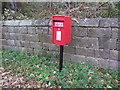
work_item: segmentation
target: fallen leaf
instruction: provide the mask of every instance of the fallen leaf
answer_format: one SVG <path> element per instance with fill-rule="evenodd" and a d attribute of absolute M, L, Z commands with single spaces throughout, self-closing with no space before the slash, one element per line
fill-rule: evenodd
<path fill-rule="evenodd" d="M 90 80 L 93 78 L 91 77 L 87 78 Z"/>
<path fill-rule="evenodd" d="M 107 88 L 113 88 L 111 86 L 107 85 Z"/>

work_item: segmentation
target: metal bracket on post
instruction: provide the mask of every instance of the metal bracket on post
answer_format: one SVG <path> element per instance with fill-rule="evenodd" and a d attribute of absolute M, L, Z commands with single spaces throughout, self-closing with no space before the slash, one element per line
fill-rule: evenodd
<path fill-rule="evenodd" d="M 63 64 L 63 50 L 64 46 L 62 45 L 60 45 L 60 55 L 59 68 L 60 73 L 61 72 Z"/>

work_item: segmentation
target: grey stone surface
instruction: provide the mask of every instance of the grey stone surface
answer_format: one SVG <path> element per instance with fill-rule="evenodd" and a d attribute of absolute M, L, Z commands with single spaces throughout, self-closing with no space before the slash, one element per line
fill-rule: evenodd
<path fill-rule="evenodd" d="M 10 34 L 8 33 L 3 33 L 3 39 L 10 39 Z"/>
<path fill-rule="evenodd" d="M 16 33 L 15 36 L 16 36 L 16 40 L 23 40 L 24 41 L 27 34 L 22 34 Z"/>
<path fill-rule="evenodd" d="M 30 47 L 33 48 L 40 49 L 38 50 L 42 49 L 43 45 L 43 43 L 39 42 L 30 42 Z"/>
<path fill-rule="evenodd" d="M 82 55 L 90 57 L 94 57 L 94 49 L 90 48 L 76 48 L 76 54 Z"/>
<path fill-rule="evenodd" d="M 26 34 L 28 33 L 27 27 L 20 27 L 17 29 L 17 33 Z"/>
<path fill-rule="evenodd" d="M 4 21 L 4 25 L 13 26 L 19 26 L 20 22 L 20 20 L 10 20 L 8 21 Z"/>
<path fill-rule="evenodd" d="M 116 39 L 110 39 L 109 42 L 109 49 L 112 50 L 116 50 L 117 48 L 117 46 Z"/>
<path fill-rule="evenodd" d="M 114 50 L 110 50 L 110 60 L 118 60 L 118 51 Z"/>
<path fill-rule="evenodd" d="M 101 19 L 100 22 L 100 27 L 119 27 L 118 20 L 118 18 L 113 18 L 115 19 L 111 18 L 103 18 L 105 19 Z"/>
<path fill-rule="evenodd" d="M 8 27 L 3 26 L 1 29 L 2 29 L 2 33 L 4 33 L 8 32 Z"/>
<path fill-rule="evenodd" d="M 28 34 L 36 34 L 36 27 L 28 27 Z M 37 34 L 38 34 L 38 33 L 37 32 Z"/>
<path fill-rule="evenodd" d="M 120 51 L 120 41 L 117 41 L 116 47 L 117 45 L 117 50 Z"/>
<path fill-rule="evenodd" d="M 6 39 L 2 39 L 2 45 L 4 45 L 2 46 L 7 45 L 7 40 Z"/>
<path fill-rule="evenodd" d="M 0 33 L 0 39 L 2 39 L 3 35 L 4 34 Z"/>
<path fill-rule="evenodd" d="M 66 60 L 71 60 L 71 58 L 72 54 L 64 53 L 63 55 L 63 59 Z"/>
<path fill-rule="evenodd" d="M 111 36 L 111 28 L 88 28 L 88 37 L 106 37 L 106 38 Z"/>
<path fill-rule="evenodd" d="M 77 50 L 73 47 L 65 46 L 64 49 L 65 54 L 66 53 L 75 54 L 77 52 L 74 50 Z"/>
<path fill-rule="evenodd" d="M 87 41 L 88 43 L 88 37 L 77 37 L 75 38 L 76 42 L 75 40 L 76 44 L 76 47 L 87 47 L 88 46 Z"/>
<path fill-rule="evenodd" d="M 77 27 L 73 27 L 72 31 L 72 35 L 80 37 L 79 36 L 83 37 L 81 36 L 87 36 L 87 28 Z"/>
<path fill-rule="evenodd" d="M 39 36 L 40 42 L 52 43 L 51 42 L 51 37 L 52 39 L 51 35 L 44 34 L 40 34 Z"/>
<path fill-rule="evenodd" d="M 45 19 L 43 20 L 34 20 L 32 24 L 32 25 L 39 26 L 49 26 L 50 21 L 51 23 L 50 19 Z"/>
<path fill-rule="evenodd" d="M 59 46 L 54 44 L 49 44 L 49 50 L 52 51 L 59 51 Z"/>
<path fill-rule="evenodd" d="M 81 22 L 77 25 L 80 26 L 85 26 L 98 27 L 99 25 L 99 19 L 95 18 L 86 18 L 84 19 L 80 19 L 79 22 Z"/>
<path fill-rule="evenodd" d="M 26 40 L 31 41 L 33 41 L 38 42 L 39 40 L 39 35 L 37 34 L 31 35 L 33 34 L 28 34 Z"/>
<path fill-rule="evenodd" d="M 9 33 L 11 41 L 12 40 L 17 40 L 16 35 L 15 33 Z"/>
<path fill-rule="evenodd" d="M 96 48 L 95 53 L 95 57 L 106 59 L 109 59 L 110 51 L 111 50 L 105 49 L 99 49 L 97 50 Z"/>
<path fill-rule="evenodd" d="M 102 49 L 108 49 L 109 47 L 109 38 L 100 38 L 98 39 L 99 43 L 99 48 Z"/>
<path fill-rule="evenodd" d="M 8 27 L 7 31 L 10 33 L 14 33 L 14 27 Z"/>
<path fill-rule="evenodd" d="M 33 20 L 20 20 L 20 22 L 19 26 L 32 26 Z"/>
<path fill-rule="evenodd" d="M 14 41 L 15 45 L 16 46 L 20 47 L 21 45 L 21 41 L 17 40 Z"/>
<path fill-rule="evenodd" d="M 88 48 L 92 48 L 97 49 L 99 48 L 98 39 L 99 38 L 88 38 L 87 45 Z"/>
<path fill-rule="evenodd" d="M 112 37 L 113 39 L 117 39 L 118 37 L 118 32 L 120 29 L 116 28 L 112 28 Z"/>
<path fill-rule="evenodd" d="M 7 40 L 7 45 L 13 46 L 14 44 L 15 46 L 14 40 Z"/>
<path fill-rule="evenodd" d="M 82 63 L 87 61 L 85 60 L 87 60 L 85 56 L 81 55 L 71 55 L 71 61 L 80 62 Z"/>
<path fill-rule="evenodd" d="M 119 64 L 120 66 L 120 61 L 110 60 L 108 61 L 109 63 L 108 67 L 109 65 L 109 69 L 111 69 L 115 70 L 120 71 L 120 67 Z"/>

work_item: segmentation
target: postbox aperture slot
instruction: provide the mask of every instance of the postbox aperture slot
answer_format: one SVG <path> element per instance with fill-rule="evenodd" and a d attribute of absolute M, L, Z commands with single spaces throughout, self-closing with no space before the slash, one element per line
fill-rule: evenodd
<path fill-rule="evenodd" d="M 57 20 L 53 20 L 53 22 L 65 22 L 63 21 Z"/>

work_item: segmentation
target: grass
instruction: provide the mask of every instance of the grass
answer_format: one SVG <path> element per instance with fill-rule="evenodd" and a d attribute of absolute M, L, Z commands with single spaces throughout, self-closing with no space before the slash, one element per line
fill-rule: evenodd
<path fill-rule="evenodd" d="M 3 50 L 2 53 L 2 65 L 3 67 L 16 73 L 20 73 L 26 77 L 30 78 L 29 79 L 42 80 L 44 84 L 47 84 L 49 88 L 50 87 L 54 86 L 57 87 L 59 86 L 63 88 L 118 88 L 118 82 L 120 79 L 120 77 L 118 77 L 118 72 L 100 68 L 96 66 L 92 66 L 87 64 L 82 63 L 78 63 L 69 61 L 64 61 L 63 69 L 60 73 L 58 69 L 59 67 L 59 63 L 55 58 L 57 59 L 59 55 L 57 54 L 47 53 L 46 55 L 42 54 L 42 49 L 38 54 L 32 55 L 28 55 L 27 53 L 15 51 L 9 50 Z"/>

